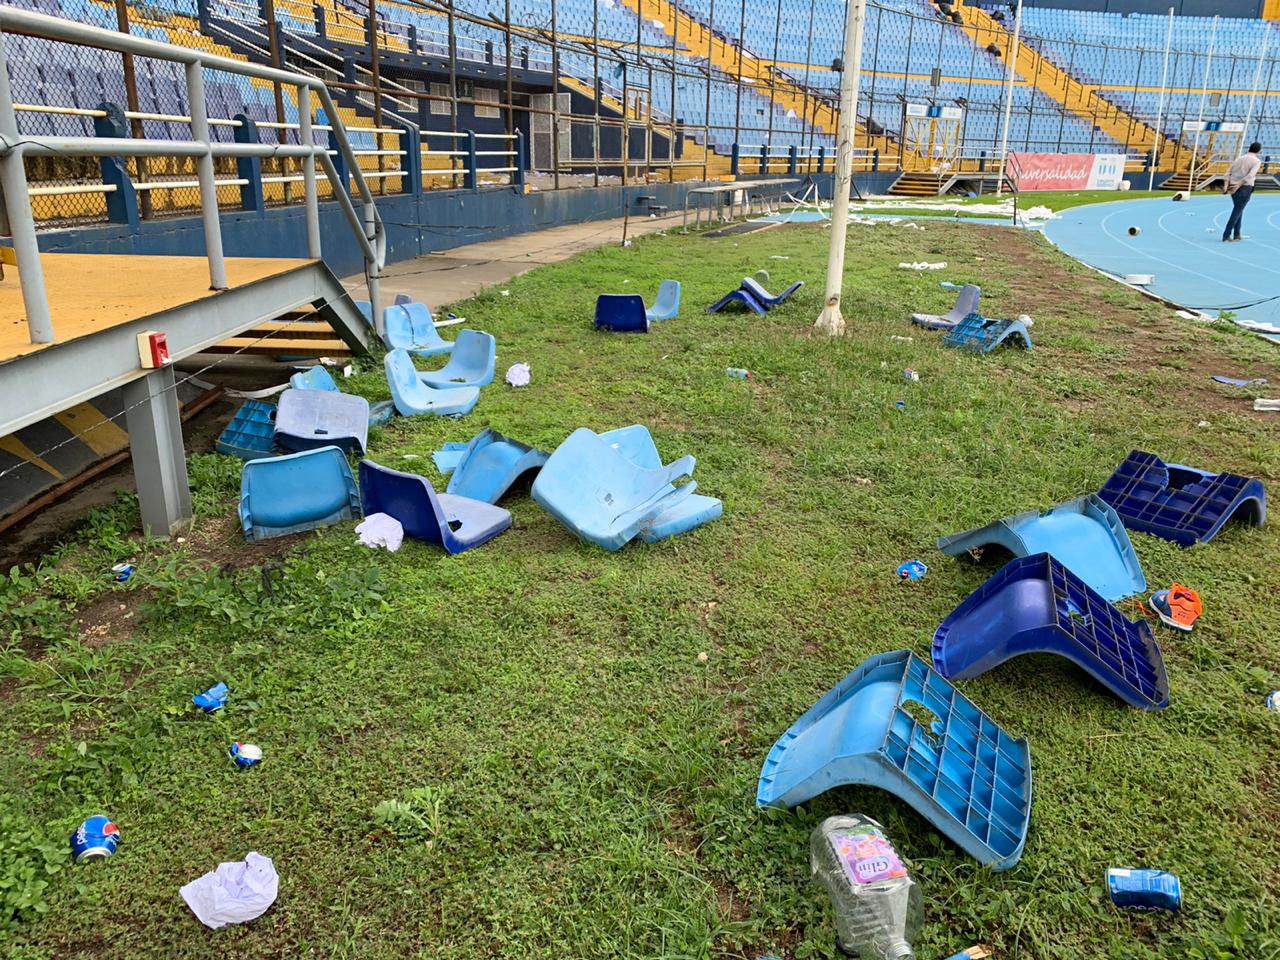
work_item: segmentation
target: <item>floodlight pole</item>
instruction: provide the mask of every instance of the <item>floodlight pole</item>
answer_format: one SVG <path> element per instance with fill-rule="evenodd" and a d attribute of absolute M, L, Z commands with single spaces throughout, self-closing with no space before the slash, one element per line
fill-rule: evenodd
<path fill-rule="evenodd" d="M 1015 15 L 1014 31 L 1009 49 L 1009 54 L 1006 84 L 1004 113 L 998 176 L 995 195 L 1001 196 L 1006 169 L 1008 144 L 1011 119 L 1012 97 L 1018 49 L 1019 48 L 1023 3 L 1018 0 Z"/>
<path fill-rule="evenodd" d="M 1254 74 L 1250 96 L 1243 129 L 1241 135 L 1241 150 L 1248 142 L 1248 129 L 1252 121 L 1255 103 L 1259 88 L 1263 63 L 1269 49 L 1271 37 L 1271 30 L 1269 25 L 1264 37 L 1262 50 Z"/>
<path fill-rule="evenodd" d="M 836 178 L 833 193 L 830 242 L 824 307 L 814 326 L 831 336 L 842 336 L 847 328 L 840 309 L 852 174 L 857 105 L 867 0 L 847 0 L 843 69 L 840 92 L 840 110 L 837 134 Z"/>
<path fill-rule="evenodd" d="M 1168 67 L 1175 13 L 1174 8 L 1170 6 L 1168 14 L 1168 22 L 1163 60 L 1160 95 L 1155 130 L 1155 136 L 1149 176 L 1148 190 L 1152 191 L 1154 187 L 1154 178 L 1159 161 L 1166 94 L 1167 88 Z"/>

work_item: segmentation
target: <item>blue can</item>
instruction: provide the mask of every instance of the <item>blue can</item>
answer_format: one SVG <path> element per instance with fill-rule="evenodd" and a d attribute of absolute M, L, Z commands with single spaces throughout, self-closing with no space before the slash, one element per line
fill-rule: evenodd
<path fill-rule="evenodd" d="M 1268 709 L 1276 712 L 1280 712 L 1280 690 L 1272 692 L 1267 698 L 1265 702 Z"/>
<path fill-rule="evenodd" d="M 112 568 L 113 578 L 115 582 L 125 582 L 129 580 L 135 571 L 136 566 L 128 562 L 115 564 Z"/>
<path fill-rule="evenodd" d="M 106 815 L 97 815 L 87 819 L 71 834 L 70 841 L 74 862 L 81 862 L 88 859 L 111 856 L 116 851 L 120 838 L 119 828 Z"/>
<path fill-rule="evenodd" d="M 228 686 L 223 682 L 219 682 L 202 693 L 192 696 L 192 702 L 205 713 L 213 713 L 225 707 L 228 696 Z"/>
<path fill-rule="evenodd" d="M 1114 904 L 1119 907 L 1146 910 L 1158 910 L 1179 911 L 1181 904 L 1180 880 L 1176 875 L 1163 871 L 1146 869 L 1108 868 L 1107 875 L 1109 893 Z"/>
<path fill-rule="evenodd" d="M 254 744 L 237 742 L 233 742 L 228 751 L 229 756 L 237 766 L 244 768 L 251 767 L 261 762 L 263 755 L 261 748 Z"/>

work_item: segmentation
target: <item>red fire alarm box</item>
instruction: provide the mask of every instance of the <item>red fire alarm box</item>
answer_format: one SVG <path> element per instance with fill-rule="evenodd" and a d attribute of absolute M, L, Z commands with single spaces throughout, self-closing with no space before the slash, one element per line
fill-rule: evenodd
<path fill-rule="evenodd" d="M 141 366 L 145 368 L 159 368 L 172 363 L 168 350 L 166 334 L 158 331 L 147 331 L 139 334 L 137 339 Z"/>

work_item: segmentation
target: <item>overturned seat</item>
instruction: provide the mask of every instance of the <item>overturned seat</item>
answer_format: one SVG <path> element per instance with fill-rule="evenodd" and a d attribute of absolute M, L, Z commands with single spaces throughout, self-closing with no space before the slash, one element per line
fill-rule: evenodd
<path fill-rule="evenodd" d="M 912 313 L 911 318 L 913 323 L 927 329 L 950 330 L 956 327 L 965 317 L 979 312 L 980 296 L 980 289 L 977 285 L 967 284 L 961 288 L 954 306 L 944 315 L 921 313 Z"/>
<path fill-rule="evenodd" d="M 694 492 L 647 520 L 640 528 L 639 534 L 646 542 L 655 543 L 674 535 L 686 532 L 720 517 L 723 512 L 722 500 Z M 647 470 L 658 470 L 662 468 L 661 458 L 649 430 L 640 424 L 601 433 L 600 438 L 637 466 Z"/>
<path fill-rule="evenodd" d="M 717 313 L 734 303 L 739 303 L 754 313 L 761 315 L 765 314 L 768 308 L 749 292 L 739 287 L 718 300 L 707 308 L 707 313 Z"/>
<path fill-rule="evenodd" d="M 1083 669 L 1125 703 L 1144 710 L 1160 710 L 1169 704 L 1169 686 L 1160 650 L 1146 620 L 1131 621 L 1048 552 L 1012 560 L 954 609 L 935 631 L 932 654 L 936 671 L 951 680 L 974 678 L 1016 656 L 1031 653 L 1050 653 L 1062 656 Z"/>
<path fill-rule="evenodd" d="M 344 453 L 337 446 L 326 446 L 303 452 L 276 457 L 266 457 L 245 462 L 242 475 L 239 515 L 246 540 L 252 542 L 313 529 L 359 517 L 359 500 L 353 476 Z"/>
<path fill-rule="evenodd" d="M 388 351 L 384 359 L 384 368 L 395 407 L 402 416 L 426 415 L 447 416 L 460 416 L 469 413 L 479 400 L 479 387 L 458 387 L 450 389 L 435 389 L 422 382 L 408 352 L 402 349 Z"/>
<path fill-rule="evenodd" d="M 583 540 L 615 552 L 695 493 L 696 485 L 692 481 L 677 488 L 674 483 L 691 475 L 696 462 L 693 456 L 686 456 L 665 467 L 644 468 L 622 453 L 619 446 L 587 429 L 579 428 L 552 453 L 532 486 L 533 499 Z M 682 531 L 672 529 L 663 535 Z"/>
<path fill-rule="evenodd" d="M 1020 860 L 1028 829 L 1032 797 L 1031 755 L 1026 739 L 1015 739 L 911 651 L 901 650 L 870 657 L 826 693 L 777 740 L 763 764 L 756 796 L 758 806 L 796 807 L 836 786 L 856 784 L 882 788 L 903 800 L 967 853 L 997 871 L 1011 868 Z"/>
<path fill-rule="evenodd" d="M 338 446 L 348 452 L 362 455 L 366 449 L 370 410 L 368 401 L 359 396 L 324 390 L 302 390 L 290 388 L 281 393 L 275 420 L 275 441 L 286 450 L 299 451 L 330 445 Z"/>
<path fill-rule="evenodd" d="M 988 546 L 998 546 L 1018 557 L 1049 552 L 1105 599 L 1113 602 L 1144 591 L 1146 583 L 1139 561 L 1123 524 L 1113 508 L 1097 496 L 1092 494 L 1042 511 L 1031 511 L 997 520 L 982 527 L 940 538 L 937 545 L 941 552 L 958 558 Z"/>
<path fill-rule="evenodd" d="M 675 318 L 678 314 L 681 296 L 681 285 L 679 281 L 667 279 L 661 282 L 654 304 L 645 311 L 647 320 L 651 323 Z"/>
<path fill-rule="evenodd" d="M 446 469 L 440 467 L 442 473 L 451 474 L 447 493 L 495 505 L 513 483 L 528 471 L 540 469 L 550 455 L 487 428 L 463 447 L 457 460 Z"/>
<path fill-rule="evenodd" d="M 460 331 L 452 349 L 451 356 L 445 367 L 435 371 L 420 371 L 417 378 L 432 388 L 481 387 L 492 384 L 496 360 L 496 342 L 493 336 L 485 332 L 464 329 Z"/>
<path fill-rule="evenodd" d="M 241 406 L 216 441 L 215 448 L 218 452 L 248 460 L 271 456 L 278 451 L 274 436 L 275 430 L 276 404 L 248 398 Z"/>
<path fill-rule="evenodd" d="M 319 363 L 305 370 L 294 374 L 290 377 L 290 387 L 295 390 L 307 390 L 339 393 L 340 389 L 324 366 Z"/>
<path fill-rule="evenodd" d="M 1185 548 L 1199 542 L 1207 542 L 1217 535 L 1228 521 L 1235 519 L 1260 527 L 1266 520 L 1266 494 L 1262 481 L 1229 473 L 1215 473 L 1179 464 L 1167 464 L 1155 454 L 1134 449 L 1099 490 L 1099 496 L 1113 507 L 1128 529 L 1163 537 Z"/>
<path fill-rule="evenodd" d="M 642 296 L 636 295 L 602 294 L 597 297 L 595 309 L 594 327 L 598 330 L 606 330 L 614 332 L 650 332 L 650 323 Z"/>
<path fill-rule="evenodd" d="M 454 350 L 455 344 L 445 340 L 439 334 L 429 309 L 425 304 L 409 302 L 400 303 L 398 298 L 397 304 L 384 309 L 385 337 L 388 348 L 403 349 L 416 356 L 429 357 L 447 354 Z"/>
<path fill-rule="evenodd" d="M 407 536 L 440 546 L 450 554 L 457 554 L 485 543 L 510 527 L 512 522 L 511 514 L 505 509 L 464 497 L 437 493 L 425 477 L 397 471 L 364 459 L 359 466 L 360 496 L 365 516 L 383 512 L 400 522 Z"/>
<path fill-rule="evenodd" d="M 797 281 L 792 283 L 776 296 L 772 295 L 758 282 L 754 278 L 747 277 L 742 280 L 741 287 L 767 309 L 773 309 L 787 300 L 804 285 L 803 281 Z"/>
<path fill-rule="evenodd" d="M 1025 323 L 1020 320 L 1000 320 L 985 318 L 976 313 L 970 313 L 943 337 L 945 345 L 983 354 L 989 353 L 1004 344 L 1020 346 L 1029 351 L 1032 347 L 1032 342 Z"/>

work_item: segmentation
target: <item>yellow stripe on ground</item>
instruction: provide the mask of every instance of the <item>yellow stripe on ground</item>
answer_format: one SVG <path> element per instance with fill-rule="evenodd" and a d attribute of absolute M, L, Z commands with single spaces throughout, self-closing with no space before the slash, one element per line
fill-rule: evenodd
<path fill-rule="evenodd" d="M 55 415 L 57 421 L 73 433 L 95 453 L 101 456 L 112 455 L 128 445 L 128 433 L 104 416 L 93 404 L 85 402 L 74 406 Z"/>
<path fill-rule="evenodd" d="M 61 481 L 65 479 L 62 473 L 39 457 L 35 452 L 31 450 L 14 435 L 10 435 L 0 438 L 0 450 L 11 454 L 31 463 Z"/>

